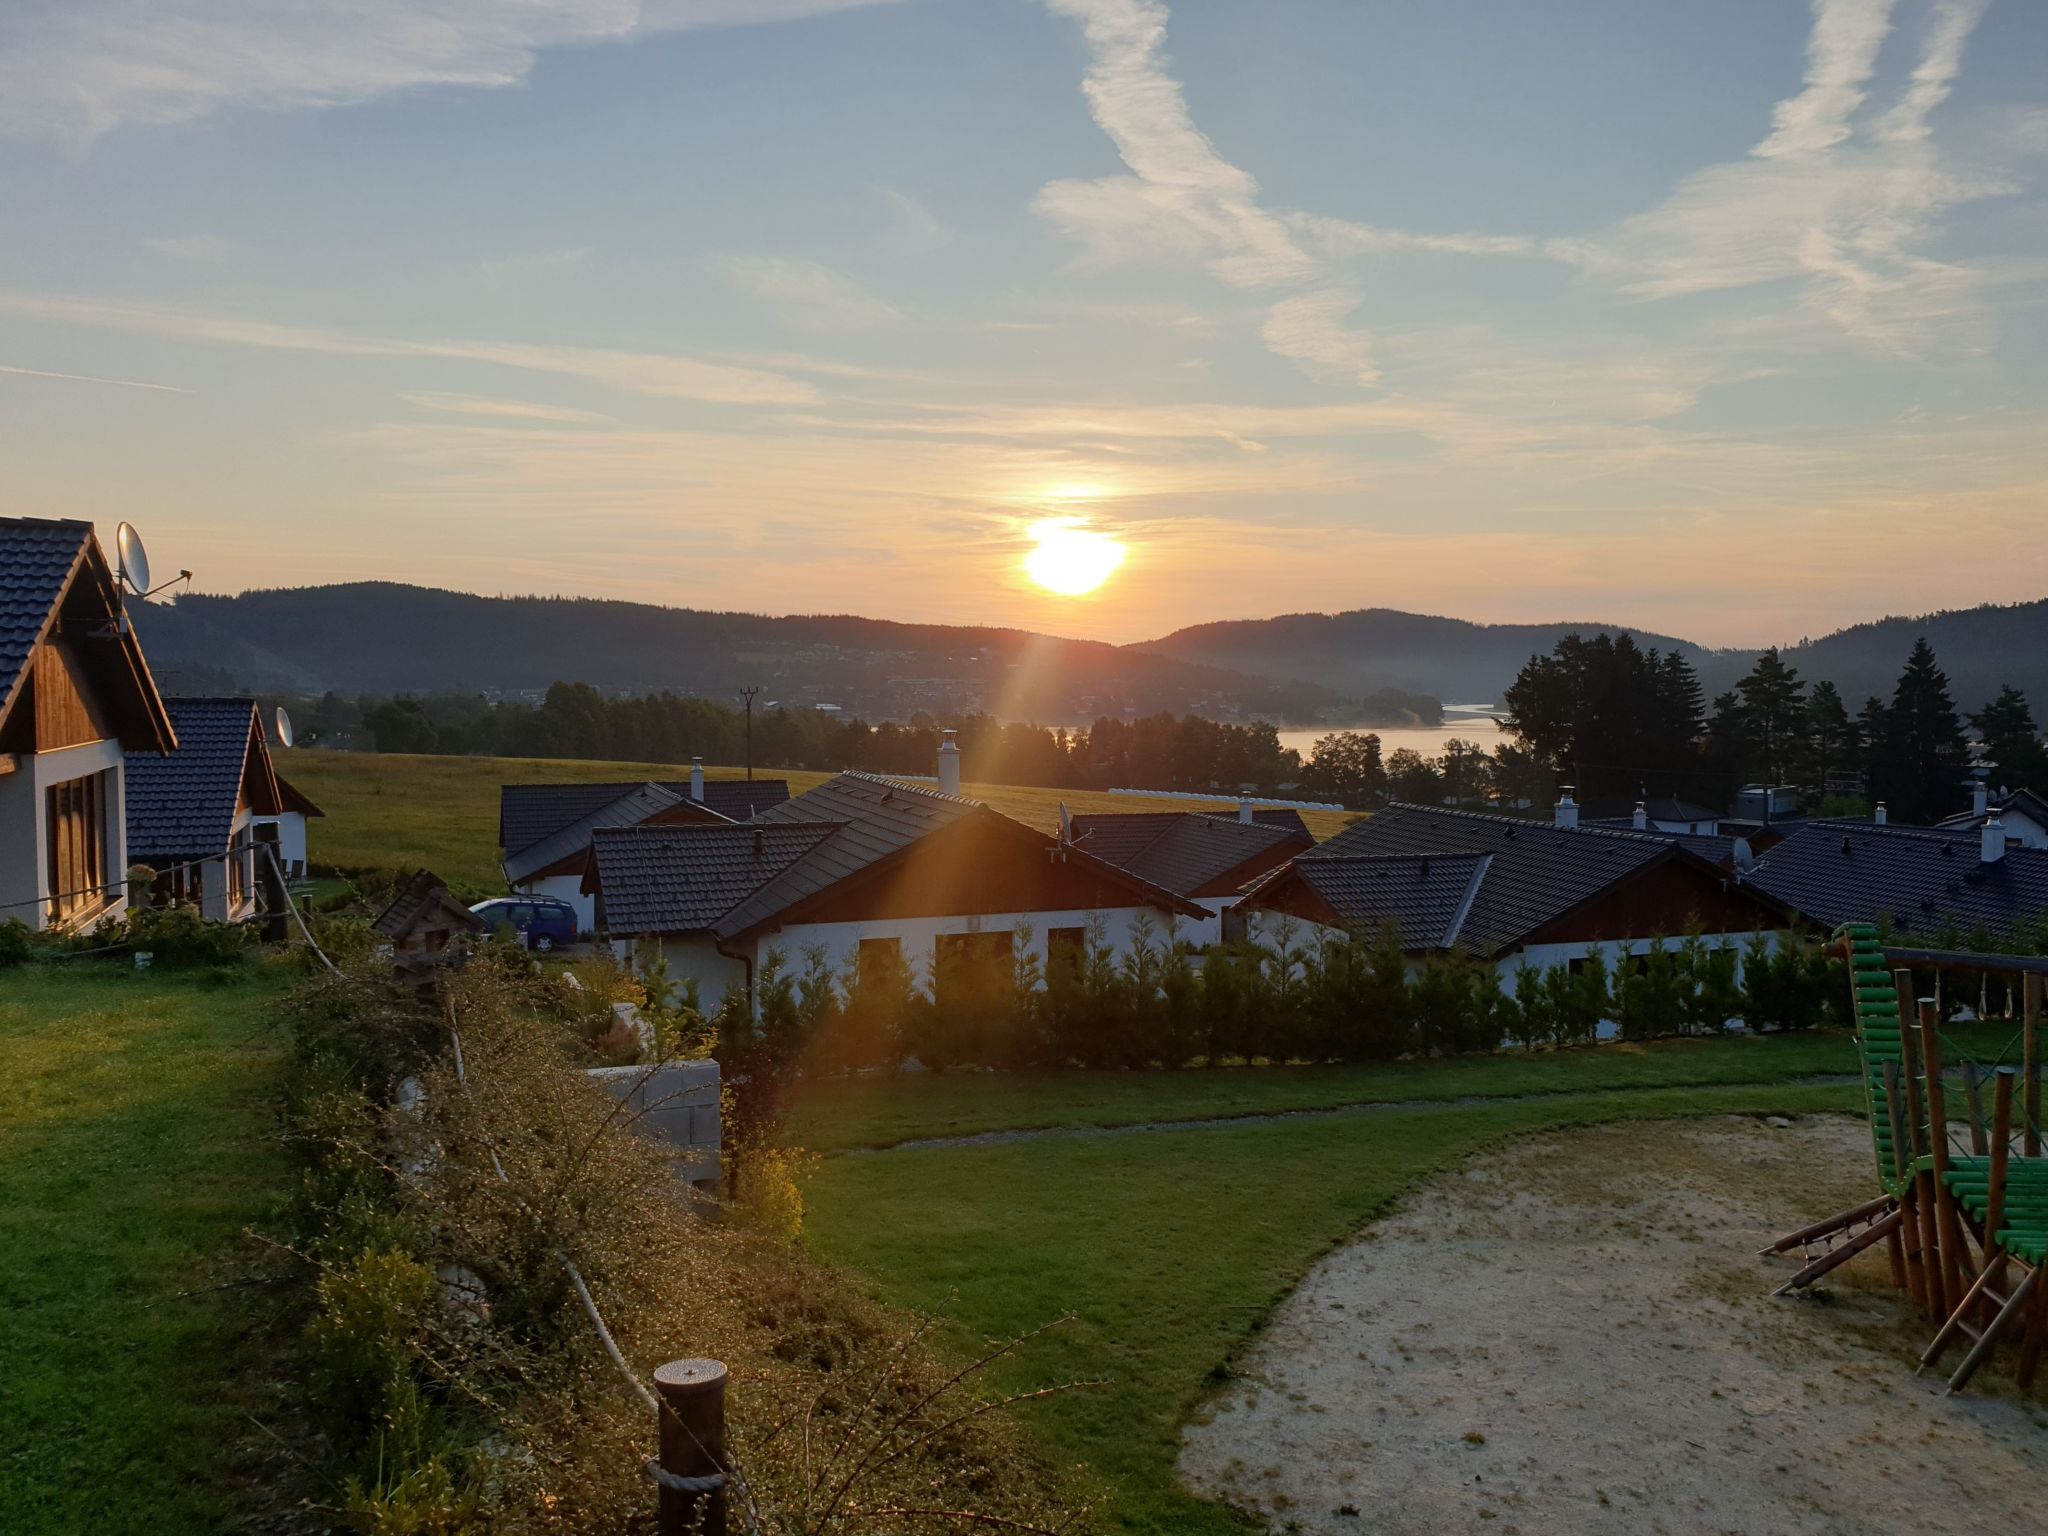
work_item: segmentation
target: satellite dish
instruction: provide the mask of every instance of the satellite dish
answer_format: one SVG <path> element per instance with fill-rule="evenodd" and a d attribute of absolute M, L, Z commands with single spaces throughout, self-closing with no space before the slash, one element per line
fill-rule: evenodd
<path fill-rule="evenodd" d="M 288 711 L 284 706 L 280 705 L 275 708 L 274 721 L 275 736 L 280 746 L 290 749 L 294 744 L 295 736 L 293 724 Z"/>
<path fill-rule="evenodd" d="M 116 535 L 118 570 L 119 577 L 131 591 L 139 595 L 148 592 L 150 585 L 150 572 L 147 554 L 140 535 L 131 523 L 124 521 L 119 524 Z"/>

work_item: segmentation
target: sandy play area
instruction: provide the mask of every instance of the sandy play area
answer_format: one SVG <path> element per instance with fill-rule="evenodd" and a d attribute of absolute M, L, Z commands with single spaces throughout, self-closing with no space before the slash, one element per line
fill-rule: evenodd
<path fill-rule="evenodd" d="M 1264 1516 L 1277 1530 L 1357 1533 L 1851 1533 L 2018 1532 L 2048 1529 L 2048 1400 L 2017 1401 L 2007 1367 L 1986 1369 L 1969 1395 L 1944 1400 L 1936 1377 L 1914 1378 L 1913 1362 L 1927 1335 L 1885 1286 L 1881 1249 L 1831 1276 L 1822 1298 L 1776 1301 L 1767 1294 L 1791 1269 L 1754 1252 L 1772 1237 L 1871 1194 L 1868 1132 L 1847 1118 L 1784 1122 L 1729 1119 L 1582 1130 L 1513 1144 L 1439 1180 L 1312 1271 L 1184 1442 L 1180 1471 L 1194 1488 Z"/>

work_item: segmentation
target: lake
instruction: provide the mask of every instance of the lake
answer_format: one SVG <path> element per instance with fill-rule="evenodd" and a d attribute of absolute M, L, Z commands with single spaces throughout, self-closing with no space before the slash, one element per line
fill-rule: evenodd
<path fill-rule="evenodd" d="M 1504 738 L 1497 725 L 1499 707 L 1492 705 L 1446 704 L 1442 726 L 1384 726 L 1331 724 L 1305 729 L 1281 729 L 1278 734 L 1281 747 L 1295 749 L 1306 762 L 1317 739 L 1334 732 L 1349 730 L 1379 735 L 1384 757 L 1402 748 L 1409 748 L 1430 759 L 1441 755 L 1445 743 L 1456 736 L 1491 749 Z"/>

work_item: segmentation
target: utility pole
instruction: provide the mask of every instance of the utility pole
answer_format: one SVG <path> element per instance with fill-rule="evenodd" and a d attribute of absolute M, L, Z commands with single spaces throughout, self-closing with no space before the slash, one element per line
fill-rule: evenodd
<path fill-rule="evenodd" d="M 752 782 L 752 718 L 754 701 L 760 690 L 757 686 L 748 686 L 738 690 L 746 710 L 745 744 L 745 773 L 747 781 Z"/>

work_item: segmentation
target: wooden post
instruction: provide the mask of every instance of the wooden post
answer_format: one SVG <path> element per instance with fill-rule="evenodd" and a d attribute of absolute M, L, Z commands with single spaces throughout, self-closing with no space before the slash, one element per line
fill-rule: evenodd
<path fill-rule="evenodd" d="M 1921 1168 L 1919 1163 L 1929 1152 L 1920 1083 L 1921 1067 L 1916 1039 L 1917 1032 L 1911 1002 L 1911 973 L 1902 969 L 1895 973 L 1898 1001 L 1910 1158 L 1907 1169 L 1912 1181 L 1923 1262 L 1923 1279 L 1928 1316 L 1938 1324 L 1948 1317 L 1950 1309 L 1945 1287 L 1934 1183 L 1930 1170 Z"/>
<path fill-rule="evenodd" d="M 1900 1096 L 1901 1064 L 1887 1061 L 1884 1065 L 1886 1099 L 1895 1174 L 1900 1182 L 1899 1203 L 1906 1217 L 1900 1226 L 1908 1294 L 1916 1305 L 1927 1306 L 1920 1241 L 1920 1228 L 1913 1212 L 1915 1191 L 1910 1171 L 1910 1146 L 1906 1139 Z"/>
<path fill-rule="evenodd" d="M 1950 1169 L 1942 1054 L 1935 1011 L 1931 999 L 1921 999 L 1919 1010 L 1923 1061 L 1926 1072 L 1927 1104 L 1933 1187 L 1942 1254 L 1944 1293 L 1951 1303 L 1959 1301 L 1965 1290 L 1963 1228 L 1948 1181 Z"/>
<path fill-rule="evenodd" d="M 274 821 L 253 826 L 252 857 L 256 865 L 255 874 L 262 897 L 264 941 L 268 943 L 282 943 L 288 939 L 288 905 L 285 885 L 278 856 L 280 830 Z"/>
<path fill-rule="evenodd" d="M 1980 1088 L 1980 1070 L 1974 1061 L 1966 1059 L 1962 1067 L 1962 1072 L 1973 1155 L 1986 1156 L 1988 1149 Z"/>
<path fill-rule="evenodd" d="M 724 1410 L 727 1369 L 720 1361 L 687 1359 L 666 1363 L 655 1371 L 654 1382 L 663 1407 L 659 1417 L 659 1467 L 666 1478 L 659 1477 L 657 1530 L 660 1536 L 727 1536 L 727 1502 L 724 1442 Z M 680 1487 L 672 1479 L 695 1485 Z"/>
<path fill-rule="evenodd" d="M 1993 1136 L 1988 1172 L 1986 1213 L 1984 1229 L 1987 1270 L 2002 1270 L 2005 1259 L 1997 1236 L 2002 1226 L 2010 1157 L 2009 1150 L 2014 1079 L 2012 1067 L 1997 1068 L 1994 1089 Z"/>
<path fill-rule="evenodd" d="M 2042 1156 L 2041 1114 L 2041 1086 L 2042 1066 L 2039 1039 L 2044 990 L 2048 990 L 2048 979 L 2038 974 L 2029 974 L 2024 978 L 2022 1046 L 2023 1098 L 2023 1147 L 2025 1156 L 2032 1158 Z"/>

